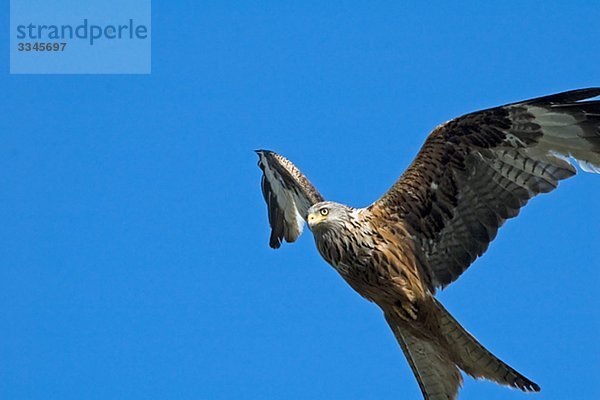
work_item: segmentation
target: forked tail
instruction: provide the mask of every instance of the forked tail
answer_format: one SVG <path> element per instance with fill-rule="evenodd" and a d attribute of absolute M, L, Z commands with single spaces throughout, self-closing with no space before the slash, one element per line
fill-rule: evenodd
<path fill-rule="evenodd" d="M 411 367 L 426 400 L 449 400 L 456 399 L 458 390 L 462 384 L 462 378 L 459 369 L 475 378 L 482 378 L 525 391 L 540 392 L 540 387 L 499 359 L 490 352 L 459 324 L 441 304 L 434 299 L 435 306 L 439 323 L 437 335 L 434 331 L 432 336 L 415 334 L 413 330 L 408 327 L 406 321 L 400 321 L 393 314 L 385 313 L 386 319 L 397 339 Z"/>

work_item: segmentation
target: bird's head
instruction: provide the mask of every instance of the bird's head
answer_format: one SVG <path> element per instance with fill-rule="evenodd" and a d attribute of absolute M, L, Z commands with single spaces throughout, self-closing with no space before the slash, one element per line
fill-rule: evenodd
<path fill-rule="evenodd" d="M 307 220 L 309 227 L 313 232 L 322 230 L 323 229 L 330 229 L 338 227 L 344 227 L 351 217 L 352 208 L 338 203 L 326 201 L 318 203 L 309 208 L 308 213 Z"/>

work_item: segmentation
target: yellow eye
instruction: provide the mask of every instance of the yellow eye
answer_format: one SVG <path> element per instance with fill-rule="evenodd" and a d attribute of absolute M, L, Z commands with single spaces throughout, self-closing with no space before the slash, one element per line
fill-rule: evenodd
<path fill-rule="evenodd" d="M 327 216 L 329 212 L 330 211 L 326 208 L 324 208 L 320 210 L 320 214 L 323 216 Z"/>

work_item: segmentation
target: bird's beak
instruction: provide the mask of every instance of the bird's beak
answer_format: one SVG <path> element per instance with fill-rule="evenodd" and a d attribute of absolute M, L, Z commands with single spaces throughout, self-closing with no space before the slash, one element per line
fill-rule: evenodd
<path fill-rule="evenodd" d="M 315 222 L 316 218 L 314 214 L 312 214 L 312 213 L 308 215 L 307 220 L 309 227 L 312 227 Z"/>
<path fill-rule="evenodd" d="M 307 218 L 307 220 L 308 224 L 311 229 L 317 225 L 324 220 L 324 217 L 317 215 L 313 213 L 310 213 Z"/>

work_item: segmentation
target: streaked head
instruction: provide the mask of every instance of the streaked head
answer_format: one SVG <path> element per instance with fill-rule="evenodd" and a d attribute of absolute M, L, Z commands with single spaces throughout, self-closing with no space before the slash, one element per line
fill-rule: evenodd
<path fill-rule="evenodd" d="M 312 231 L 330 228 L 337 226 L 343 226 L 350 220 L 351 216 L 352 208 L 338 203 L 326 201 L 318 203 L 309 208 L 307 220 L 309 227 Z"/>

